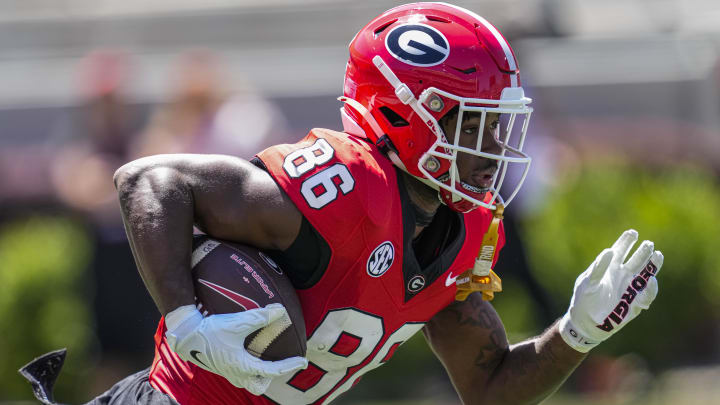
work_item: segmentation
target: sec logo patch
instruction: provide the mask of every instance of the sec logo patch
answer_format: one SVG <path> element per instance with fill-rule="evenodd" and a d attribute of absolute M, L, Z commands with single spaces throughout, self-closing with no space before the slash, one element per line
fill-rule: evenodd
<path fill-rule="evenodd" d="M 392 265 L 394 260 L 394 247 L 391 242 L 385 241 L 373 250 L 368 259 L 366 268 L 369 275 L 373 277 L 379 277 L 385 273 Z"/>

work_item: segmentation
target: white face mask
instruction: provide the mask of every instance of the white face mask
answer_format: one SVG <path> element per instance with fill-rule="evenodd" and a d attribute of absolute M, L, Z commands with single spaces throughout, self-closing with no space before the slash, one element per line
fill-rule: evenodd
<path fill-rule="evenodd" d="M 522 185 L 529 169 L 531 158 L 522 151 L 532 110 L 528 105 L 532 101 L 525 97 L 522 87 L 508 87 L 503 90 L 500 100 L 479 99 L 460 97 L 435 88 L 429 88 L 424 91 L 416 102 L 419 109 L 433 108 L 433 104 L 442 103 L 442 98 L 457 100 L 459 111 L 452 144 L 447 138 L 432 115 L 426 111 L 427 116 L 425 121 L 438 138 L 418 163 L 418 168 L 435 189 L 445 189 L 453 194 L 453 200 L 464 199 L 476 205 L 494 209 L 496 201 L 503 202 L 499 192 L 506 181 L 506 175 L 511 164 L 523 171 L 514 187 L 507 187 L 505 206 L 513 200 Z M 461 181 L 457 165 L 458 156 L 463 153 L 494 161 L 497 168 L 493 175 L 492 183 L 488 188 L 483 190 Z M 472 146 L 460 146 L 462 120 L 469 113 L 480 115 L 476 144 Z M 436 179 L 432 172 L 433 167 L 438 165 L 435 158 L 451 161 L 451 167 L 447 177 Z M 493 136 L 500 150 L 497 154 L 481 150 L 485 136 Z M 499 128 L 489 133 L 485 130 L 488 113 L 498 114 L 500 121 Z M 487 191 L 492 194 L 489 200 L 482 201 L 476 197 L 483 194 Z"/>
<path fill-rule="evenodd" d="M 418 162 L 418 168 L 424 176 L 423 181 L 439 191 L 444 190 L 451 193 L 453 201 L 465 200 L 473 204 L 495 210 L 495 201 L 503 202 L 506 207 L 515 197 L 528 173 L 531 158 L 522 151 L 532 110 L 528 105 L 532 101 L 525 96 L 522 87 L 508 87 L 502 90 L 500 100 L 470 98 L 458 96 L 433 87 L 425 89 L 417 100 L 406 84 L 401 82 L 379 56 L 375 56 L 373 60 L 374 64 L 393 87 L 399 99 L 414 110 L 437 137 L 434 143 Z M 458 153 L 464 153 L 496 161 L 497 167 L 490 187 L 491 197 L 486 200 L 482 191 L 460 180 L 457 164 Z M 449 143 L 438 122 L 428 110 L 442 111 L 443 98 L 454 100 L 459 105 L 458 120 L 453 143 Z M 481 122 L 475 148 L 459 146 L 462 118 L 465 113 L 481 113 Z M 500 147 L 500 152 L 496 154 L 482 151 L 485 122 L 488 113 L 500 113 L 502 123 L 497 134 L 496 141 Z M 519 180 L 509 193 L 509 197 L 504 202 L 500 194 L 510 164 L 519 166 L 522 172 Z M 436 179 L 432 171 L 441 164 L 436 159 L 447 159 L 451 164 L 448 176 Z M 401 168 L 405 167 L 396 162 Z"/>

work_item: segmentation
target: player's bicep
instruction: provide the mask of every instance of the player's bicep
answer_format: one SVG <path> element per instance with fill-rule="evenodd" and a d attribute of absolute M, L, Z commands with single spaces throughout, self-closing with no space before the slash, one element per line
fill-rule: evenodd
<path fill-rule="evenodd" d="M 165 195 L 178 194 L 176 190 L 189 190 L 193 211 L 193 221 L 200 229 L 214 237 L 248 244 L 261 248 L 284 249 L 292 243 L 300 228 L 301 214 L 268 173 L 240 158 L 221 155 L 205 155 L 176 154 L 172 155 L 157 155 L 136 160 L 120 168 L 116 173 L 115 180 L 120 189 L 136 188 L 143 183 L 152 183 L 153 187 L 142 194 Z M 142 177 L 153 181 L 143 182 Z M 154 201 L 149 197 L 148 205 Z"/>
<path fill-rule="evenodd" d="M 425 336 L 434 352 L 446 368 L 454 386 L 465 402 L 472 403 L 471 399 L 493 376 L 494 372 L 509 350 L 509 346 L 504 327 L 497 313 L 489 302 L 483 301 L 480 293 L 473 293 L 464 301 L 457 301 L 451 304 L 433 317 L 423 330 Z"/>
<path fill-rule="evenodd" d="M 193 170 L 192 188 L 195 205 L 195 223 L 201 229 L 214 237 L 245 243 L 261 248 L 284 249 L 291 245 L 300 230 L 301 214 L 289 198 L 267 172 L 242 159 L 224 156 L 218 156 L 197 170 Z"/>

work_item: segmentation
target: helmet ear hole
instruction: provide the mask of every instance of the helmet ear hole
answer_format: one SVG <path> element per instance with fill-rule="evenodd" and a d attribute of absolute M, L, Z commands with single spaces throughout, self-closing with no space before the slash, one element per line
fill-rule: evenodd
<path fill-rule="evenodd" d="M 390 107 L 384 106 L 379 108 L 380 111 L 384 116 L 389 123 L 394 127 L 404 127 L 410 125 L 407 121 L 394 111 Z"/>

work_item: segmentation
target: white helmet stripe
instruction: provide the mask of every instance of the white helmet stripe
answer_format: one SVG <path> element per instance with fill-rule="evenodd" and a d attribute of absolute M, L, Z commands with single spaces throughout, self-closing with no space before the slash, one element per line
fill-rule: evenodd
<path fill-rule="evenodd" d="M 494 36 L 502 48 L 508 61 L 509 66 L 512 71 L 517 70 L 517 63 L 508 43 L 495 27 L 485 19 L 479 15 L 469 10 L 449 3 L 440 2 L 436 4 L 440 4 L 451 7 L 467 14 L 481 22 Z M 518 87 L 518 83 L 517 74 L 511 74 L 511 87 Z"/>

